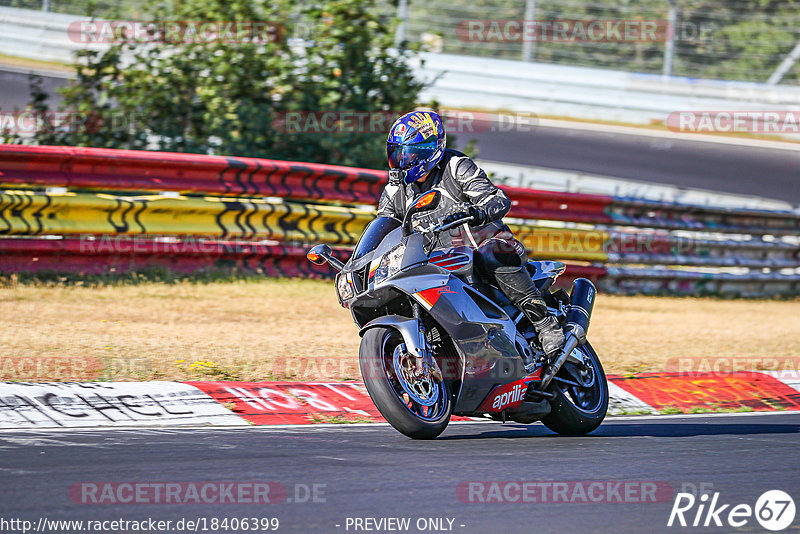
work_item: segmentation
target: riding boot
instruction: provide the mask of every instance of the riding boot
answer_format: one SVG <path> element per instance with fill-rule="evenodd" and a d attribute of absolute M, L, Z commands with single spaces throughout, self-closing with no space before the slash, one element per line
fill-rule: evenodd
<path fill-rule="evenodd" d="M 554 316 L 548 315 L 547 306 L 525 266 L 516 267 L 502 266 L 495 269 L 494 274 L 497 282 L 503 292 L 512 302 L 515 306 L 519 308 L 532 324 L 546 355 L 551 356 L 563 346 L 565 338 L 562 330 Z"/>

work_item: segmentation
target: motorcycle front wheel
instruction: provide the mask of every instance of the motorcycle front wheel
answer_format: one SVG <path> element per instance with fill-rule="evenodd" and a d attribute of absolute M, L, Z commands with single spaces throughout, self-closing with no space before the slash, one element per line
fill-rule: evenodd
<path fill-rule="evenodd" d="M 381 414 L 396 430 L 413 439 L 433 439 L 443 432 L 449 422 L 452 412 L 452 400 L 447 380 L 436 380 L 433 376 L 415 374 L 416 358 L 406 353 L 402 335 L 393 328 L 375 327 L 364 332 L 359 351 L 359 362 L 362 375 L 367 391 Z"/>

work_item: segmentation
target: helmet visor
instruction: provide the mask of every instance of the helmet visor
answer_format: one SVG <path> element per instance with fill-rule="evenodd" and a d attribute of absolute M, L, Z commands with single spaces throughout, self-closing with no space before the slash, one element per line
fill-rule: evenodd
<path fill-rule="evenodd" d="M 437 144 L 435 140 L 427 142 L 411 144 L 388 143 L 387 147 L 387 153 L 390 169 L 407 169 L 418 163 L 430 158 L 437 151 Z"/>

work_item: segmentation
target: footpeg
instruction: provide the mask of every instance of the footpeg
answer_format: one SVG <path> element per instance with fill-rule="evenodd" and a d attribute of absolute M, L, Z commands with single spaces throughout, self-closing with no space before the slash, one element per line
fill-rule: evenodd
<path fill-rule="evenodd" d="M 555 394 L 545 391 L 539 389 L 541 382 L 538 381 L 530 384 L 525 394 L 525 399 L 535 403 L 537 399 L 543 398 L 550 399 L 555 398 Z"/>

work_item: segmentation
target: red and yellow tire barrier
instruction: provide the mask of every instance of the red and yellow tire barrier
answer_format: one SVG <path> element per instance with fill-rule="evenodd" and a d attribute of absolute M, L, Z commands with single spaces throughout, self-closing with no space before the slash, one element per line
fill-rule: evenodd
<path fill-rule="evenodd" d="M 278 196 L 299 199 L 375 203 L 386 180 L 386 173 L 382 171 L 327 165 L 252 158 L 78 147 L 0 145 L 0 183 L 21 185 L 56 186 L 79 189 L 142 191 L 168 191 L 245 196 Z"/>
<path fill-rule="evenodd" d="M 74 189 L 87 189 L 141 191 L 174 191 L 183 193 L 246 196 L 273 196 L 302 200 L 376 204 L 387 179 L 386 171 L 308 163 L 252 158 L 73 147 L 0 145 L 0 184 L 34 186 L 59 186 Z M 612 222 L 605 208 L 614 200 L 608 196 L 534 190 L 510 187 L 504 187 L 512 201 L 511 217 L 603 223 Z"/>
<path fill-rule="evenodd" d="M 144 235 L 201 236 L 222 238 L 265 239 L 304 243 L 321 242 L 343 246 L 354 245 L 366 224 L 374 217 L 374 210 L 267 200 L 262 198 L 135 196 L 120 196 L 86 193 L 59 193 L 53 194 L 24 191 L 6 191 L 0 194 L 0 235 Z M 536 256 L 554 259 L 589 261 L 606 261 L 603 245 L 609 234 L 598 231 L 513 225 L 513 229 L 529 251 L 535 251 Z"/>
<path fill-rule="evenodd" d="M 86 234 L 208 236 L 227 238 L 258 238 L 309 242 L 316 241 L 346 245 L 354 244 L 364 227 L 375 216 L 372 210 L 265 200 L 261 198 L 134 196 L 116 196 L 104 194 L 74 193 L 49 194 L 26 191 L 5 191 L 0 194 L 0 235 Z"/>
<path fill-rule="evenodd" d="M 0 145 L 0 183 L 22 190 L 0 190 L 0 240 L 5 236 L 172 236 L 179 239 L 201 236 L 211 240 L 273 240 L 288 244 L 319 242 L 350 248 L 374 213 L 373 209 L 353 206 L 374 205 L 386 181 L 386 172 L 320 164 L 248 158 L 72 147 Z M 800 245 L 790 237 L 800 234 L 800 213 L 796 210 L 764 210 L 686 204 L 630 198 L 525 189 L 503 186 L 512 202 L 510 217 L 584 224 L 579 228 L 566 228 L 551 221 L 545 225 L 519 224 L 511 225 L 533 258 L 593 263 L 585 268 L 603 270 L 602 289 L 626 293 L 755 296 L 792 295 L 800 294 Z M 40 267 L 6 261 L 4 269 L 13 264 L 20 271 L 40 271 Z M 170 264 L 169 252 L 161 259 L 151 256 L 147 263 Z M 118 266 L 123 253 L 103 257 Z M 179 262 L 188 269 L 187 256 L 178 254 Z M 131 256 L 130 268 L 143 258 Z M 277 250 L 260 256 L 275 257 Z M 207 260 L 217 265 L 219 257 Z M 74 259 L 74 265 L 88 263 Z"/>

